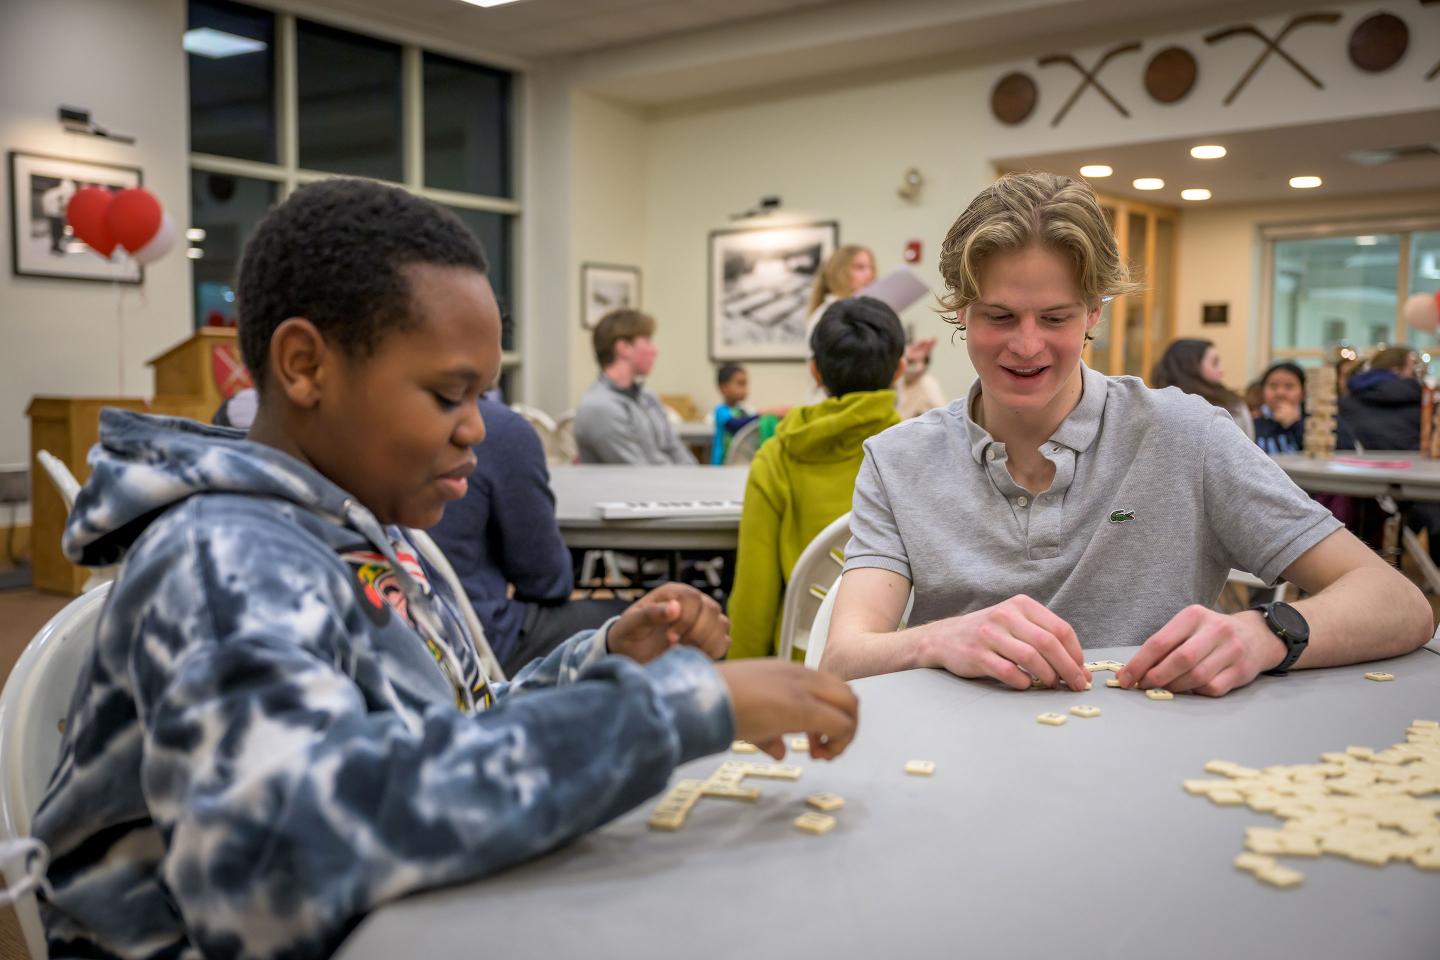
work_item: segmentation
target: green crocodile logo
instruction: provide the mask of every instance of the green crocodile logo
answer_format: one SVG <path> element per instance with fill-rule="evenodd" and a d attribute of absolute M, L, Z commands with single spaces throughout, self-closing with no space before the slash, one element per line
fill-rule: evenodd
<path fill-rule="evenodd" d="M 1109 522 L 1114 523 L 1124 523 L 1133 520 L 1135 516 L 1134 510 L 1119 510 L 1112 512 L 1109 516 Z"/>

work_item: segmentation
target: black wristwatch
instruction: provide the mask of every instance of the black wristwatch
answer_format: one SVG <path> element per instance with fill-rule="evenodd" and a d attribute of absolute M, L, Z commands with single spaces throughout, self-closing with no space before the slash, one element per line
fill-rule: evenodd
<path fill-rule="evenodd" d="M 1263 671 L 1265 675 L 1284 676 L 1306 649 L 1309 639 L 1308 623 L 1296 608 L 1281 600 L 1258 605 L 1252 609 L 1260 612 L 1267 626 L 1286 646 L 1286 656 L 1275 668 Z"/>

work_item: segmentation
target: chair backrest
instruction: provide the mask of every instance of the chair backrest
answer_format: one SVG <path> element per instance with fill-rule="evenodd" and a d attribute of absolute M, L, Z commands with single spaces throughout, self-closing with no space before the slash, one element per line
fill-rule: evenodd
<path fill-rule="evenodd" d="M 738 429 L 732 438 L 726 451 L 725 465 L 746 465 L 753 461 L 760 444 L 759 417 Z"/>
<path fill-rule="evenodd" d="M 805 667 L 818 670 L 828 638 L 829 628 L 841 578 L 838 576 L 827 591 L 811 626 L 806 652 Z M 908 624 L 914 604 L 914 592 L 912 588 L 896 629 L 904 629 Z"/>
<path fill-rule="evenodd" d="M 546 457 L 547 463 L 552 464 L 564 462 L 563 453 L 558 442 L 558 426 L 555 420 L 538 408 L 519 403 L 512 403 L 509 409 L 518 414 L 530 424 L 540 438 Z"/>
<path fill-rule="evenodd" d="M 578 462 L 579 458 L 578 445 L 575 438 L 575 410 L 568 410 L 560 415 L 556 420 L 555 441 L 557 459 L 553 462 L 569 464 Z"/>
<path fill-rule="evenodd" d="M 831 584 L 843 565 L 843 558 L 836 556 L 850 537 L 849 524 L 850 514 L 847 512 L 833 521 L 817 534 L 801 553 L 787 579 L 782 605 L 777 655 L 782 659 L 790 659 L 794 649 L 806 650 L 810 628 Z"/>
<path fill-rule="evenodd" d="M 499 682 L 506 680 L 504 671 L 488 644 L 483 627 L 457 574 L 438 544 L 423 531 L 407 527 L 406 534 L 422 558 L 445 579 L 472 639 L 482 666 L 492 681 Z"/>
<path fill-rule="evenodd" d="M 24 649 L 0 694 L 0 796 L 0 835 L 7 839 L 28 837 L 33 815 L 43 796 L 59 756 L 63 725 L 80 674 L 92 650 L 100 616 L 111 587 L 108 582 L 72 601 L 44 626 Z M 32 960 L 43 960 L 47 956 L 44 938 L 33 896 L 27 896 L 14 904 Z M 20 878 L 6 875 L 7 884 L 14 885 Z"/>
<path fill-rule="evenodd" d="M 68 515 L 80 490 L 80 484 L 66 464 L 57 457 L 45 450 L 41 450 L 36 453 L 36 457 L 63 499 Z"/>

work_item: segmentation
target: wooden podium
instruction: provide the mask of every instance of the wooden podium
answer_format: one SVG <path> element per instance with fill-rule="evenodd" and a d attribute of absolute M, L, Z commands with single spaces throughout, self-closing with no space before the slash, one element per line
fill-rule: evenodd
<path fill-rule="evenodd" d="M 209 421 L 224 399 L 217 379 L 221 372 L 233 374 L 232 360 L 238 365 L 235 329 L 206 327 L 173 348 L 149 361 L 155 376 L 155 398 L 150 401 L 133 398 L 35 396 L 26 411 L 31 420 L 31 535 L 32 583 L 37 589 L 77 596 L 89 572 L 66 561 L 61 551 L 60 541 L 68 512 L 61 498 L 35 457 L 39 450 L 47 450 L 63 461 L 82 484 L 89 478 L 88 452 L 98 439 L 100 409 L 110 407 Z M 228 356 L 217 358 L 217 348 Z"/>

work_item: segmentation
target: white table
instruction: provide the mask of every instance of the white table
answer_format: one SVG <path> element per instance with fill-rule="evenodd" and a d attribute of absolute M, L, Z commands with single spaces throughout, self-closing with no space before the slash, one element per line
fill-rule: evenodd
<path fill-rule="evenodd" d="M 1423 459 L 1414 451 L 1369 451 L 1363 454 L 1346 451 L 1335 454 L 1343 463 L 1331 458 L 1311 458 L 1301 454 L 1278 454 L 1273 458 L 1301 488 L 1312 493 L 1326 493 L 1365 497 L 1390 496 L 1397 500 L 1434 502 L 1440 500 L 1440 460 Z M 1378 461 L 1404 461 L 1411 465 L 1403 468 L 1367 465 Z"/>
<path fill-rule="evenodd" d="M 1256 766 L 1319 761 L 1320 752 L 1401 742 L 1412 718 L 1440 718 L 1440 651 L 1432 647 L 1385 664 L 1397 679 L 1386 684 L 1363 680 L 1364 665 L 1267 678 L 1218 700 L 1183 695 L 1164 703 L 1098 683 L 1090 692 L 1016 691 L 931 670 L 858 680 L 862 728 L 849 753 L 833 764 L 811 763 L 800 782 L 755 781 L 765 793 L 755 805 L 703 799 L 679 834 L 653 832 L 645 824 L 651 803 L 546 857 L 479 882 L 411 897 L 369 916 L 336 955 L 341 960 L 377 960 L 409 955 L 464 956 L 501 944 L 506 957 L 696 958 L 1197 958 L 1436 958 L 1440 945 L 1440 875 L 1400 863 L 1377 869 L 1332 857 L 1286 861 L 1306 874 L 1299 890 L 1275 890 L 1232 868 L 1247 826 L 1280 822 L 1242 807 L 1220 807 L 1181 789 L 1212 758 Z M 791 827 L 807 792 L 836 791 L 848 799 L 835 830 L 820 838 Z M 1104 715 L 1055 728 L 1036 724 L 1035 716 L 1079 703 L 1101 706 Z M 915 757 L 937 761 L 934 778 L 907 777 L 901 766 Z M 714 757 L 684 767 L 676 776 L 705 776 L 723 759 Z M 1134 648 L 1086 653 L 1125 660 Z"/>
<path fill-rule="evenodd" d="M 743 500 L 748 467 L 595 465 L 583 464 L 551 467 L 551 486 L 556 498 L 557 517 L 564 541 L 569 547 L 629 550 L 735 550 L 738 542 L 738 517 L 710 517 L 619 520 L 601 518 L 594 506 L 598 502 L 636 500 Z"/>

